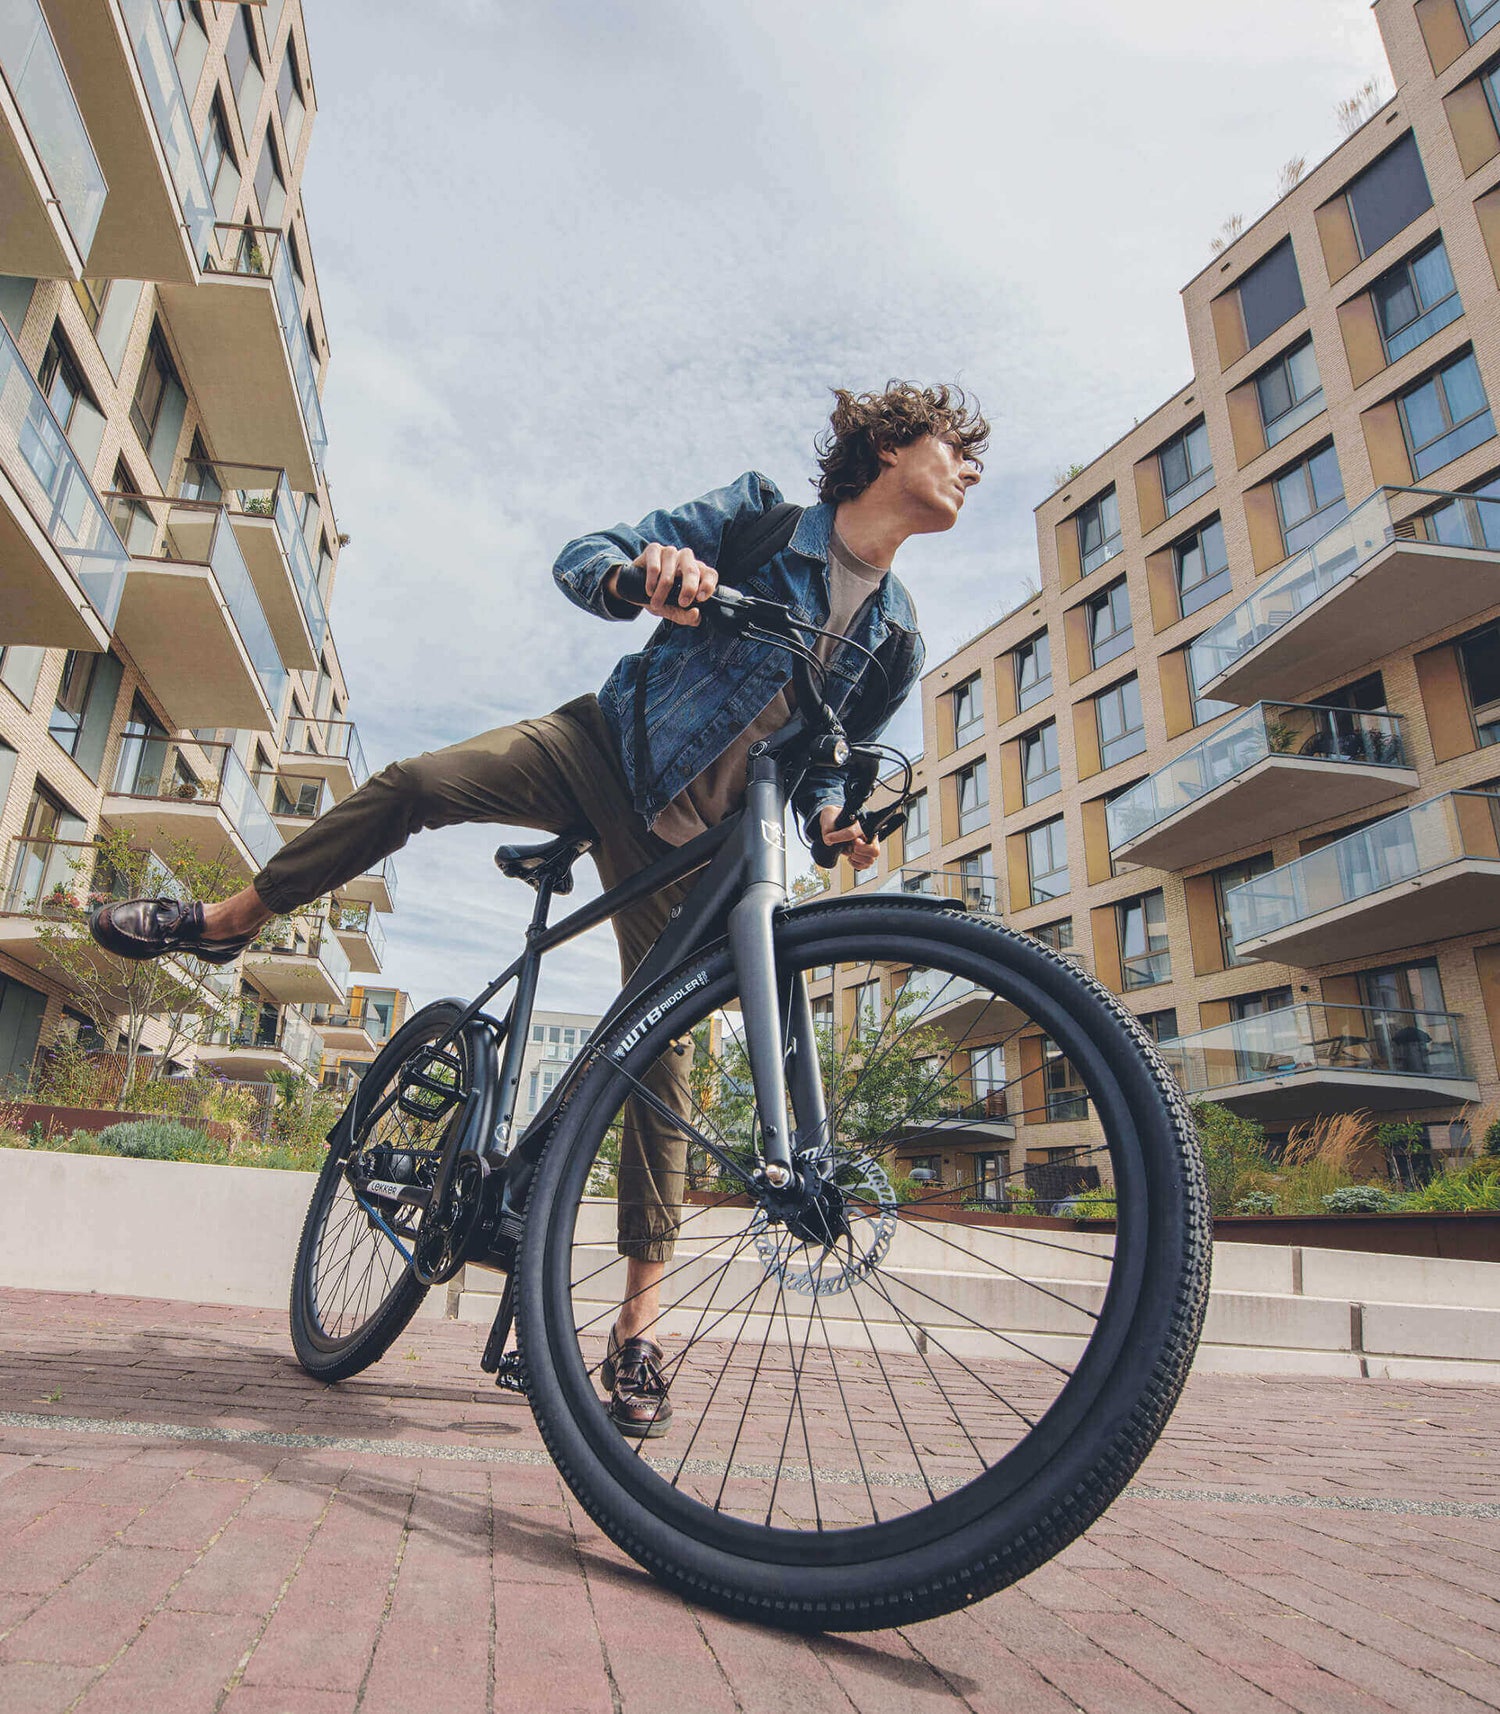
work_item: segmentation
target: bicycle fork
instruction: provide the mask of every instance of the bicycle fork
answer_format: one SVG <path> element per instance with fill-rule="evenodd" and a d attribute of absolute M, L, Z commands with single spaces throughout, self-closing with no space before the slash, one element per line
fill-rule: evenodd
<path fill-rule="evenodd" d="M 785 988 L 778 980 L 774 947 L 774 914 L 786 904 L 784 800 L 777 764 L 770 754 L 751 758 L 747 794 L 746 887 L 727 917 L 729 941 L 740 993 L 746 1048 L 761 1129 L 762 1158 L 767 1181 L 779 1191 L 793 1180 L 793 1142 L 788 1103 L 787 1046 L 791 1046 L 791 1082 L 799 1123 L 799 1139 L 804 1145 L 823 1140 L 826 1124 L 824 1096 L 810 1006 L 802 973 L 794 972 Z M 783 992 L 788 1001 L 786 1022 L 791 1043 L 784 1039 L 781 1006 Z"/>

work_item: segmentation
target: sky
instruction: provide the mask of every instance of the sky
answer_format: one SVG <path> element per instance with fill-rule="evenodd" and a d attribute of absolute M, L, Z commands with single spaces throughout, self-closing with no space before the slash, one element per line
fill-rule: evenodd
<path fill-rule="evenodd" d="M 551 709 L 602 684 L 618 656 L 644 641 L 645 626 L 604 625 L 562 599 L 549 568 L 568 539 L 763 470 L 793 500 L 811 500 L 812 447 L 836 385 L 877 389 L 889 378 L 956 382 L 976 394 L 993 426 L 985 473 L 953 533 L 909 541 L 896 563 L 921 612 L 930 665 L 1017 603 L 1037 569 L 1033 512 L 1067 464 L 1089 461 L 1190 378 L 1179 288 L 1210 261 L 1209 239 L 1233 213 L 1251 222 L 1271 204 L 1281 163 L 1301 154 L 1312 165 L 1340 141 L 1335 105 L 1388 68 L 1366 0 L 949 0 L 940 8 L 887 0 L 807 6 L 804 0 L 319 0 L 305 7 L 317 107 L 303 198 L 331 345 L 328 474 L 344 548 L 330 617 L 371 767 Z M 494 826 L 421 833 L 398 859 L 399 888 L 382 979 L 424 1000 L 474 992 L 516 954 L 533 895 L 493 870 Z M 612 937 L 602 928 L 547 960 L 539 1003 L 561 1010 L 601 1010 L 619 984 Z M 915 695 L 888 736 L 921 747 Z"/>

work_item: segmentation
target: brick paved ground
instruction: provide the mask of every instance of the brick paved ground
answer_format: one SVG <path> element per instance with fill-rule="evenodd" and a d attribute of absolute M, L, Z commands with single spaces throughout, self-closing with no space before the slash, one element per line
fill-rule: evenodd
<path fill-rule="evenodd" d="M 898 1632 L 802 1641 L 698 1612 L 650 1584 L 577 1510 L 545 1462 L 525 1406 L 476 1384 L 481 1328 L 420 1323 L 371 1374 L 333 1390 L 314 1386 L 292 1363 L 281 1315 L 132 1300 L 0 1290 L 0 1713 L 319 1714 L 566 1710 L 571 1714 L 973 1709 L 978 1714 L 1144 1714 L 1482 1710 L 1500 1701 L 1500 1388 L 1218 1377 L 1195 1381 L 1133 1494 L 1055 1563 L 969 1612 Z M 198 1428 L 408 1442 L 390 1453 L 190 1438 L 182 1431 Z M 436 1455 L 438 1446 L 487 1449 L 503 1459 L 479 1464 Z M 1358 1509 L 1368 1499 L 1411 1502 L 1396 1512 Z"/>

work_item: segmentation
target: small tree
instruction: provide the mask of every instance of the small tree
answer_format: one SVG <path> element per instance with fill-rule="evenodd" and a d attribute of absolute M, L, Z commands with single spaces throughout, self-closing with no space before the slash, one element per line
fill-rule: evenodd
<path fill-rule="evenodd" d="M 1243 1196 L 1259 1187 L 1258 1181 L 1273 1169 L 1266 1151 L 1264 1131 L 1259 1124 L 1217 1104 L 1204 1102 L 1193 1105 L 1193 1115 L 1202 1151 L 1211 1208 L 1214 1214 L 1230 1215 Z"/>
<path fill-rule="evenodd" d="M 120 1029 L 123 1064 L 121 1099 L 125 1099 L 135 1077 L 145 1029 L 154 1019 L 161 1027 L 160 1057 L 164 1060 L 204 1034 L 222 1016 L 226 1004 L 205 986 L 215 967 L 186 951 L 162 959 L 128 960 L 103 951 L 88 935 L 88 914 L 93 907 L 114 898 L 172 895 L 209 902 L 221 900 L 237 889 L 240 880 L 225 859 L 206 860 L 186 841 L 173 841 L 164 860 L 133 848 L 123 830 L 100 830 L 91 849 L 73 861 L 73 886 L 55 886 L 35 918 L 37 937 L 51 972 L 72 991 L 73 1003 L 104 1037 Z"/>

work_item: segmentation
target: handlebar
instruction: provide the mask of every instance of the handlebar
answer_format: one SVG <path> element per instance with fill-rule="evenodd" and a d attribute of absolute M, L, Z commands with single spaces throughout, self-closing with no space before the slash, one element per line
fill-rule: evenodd
<path fill-rule="evenodd" d="M 723 629 L 783 648 L 793 655 L 794 705 L 814 738 L 814 754 L 808 758 L 845 766 L 845 803 L 834 828 L 848 827 L 858 820 L 865 838 L 873 842 L 890 835 L 906 822 L 901 802 L 873 812 L 862 808 L 876 785 L 882 759 L 878 751 L 850 747 L 837 716 L 823 695 L 824 667 L 798 634 L 798 620 L 789 606 L 760 597 L 749 596 L 729 585 L 722 585 L 698 603 L 706 620 Z M 620 567 L 615 578 L 615 594 L 622 600 L 644 608 L 648 603 L 645 570 L 633 563 Z M 841 851 L 813 833 L 809 846 L 815 863 L 826 870 L 836 866 Z M 678 586 L 675 582 L 669 600 L 676 597 Z"/>

